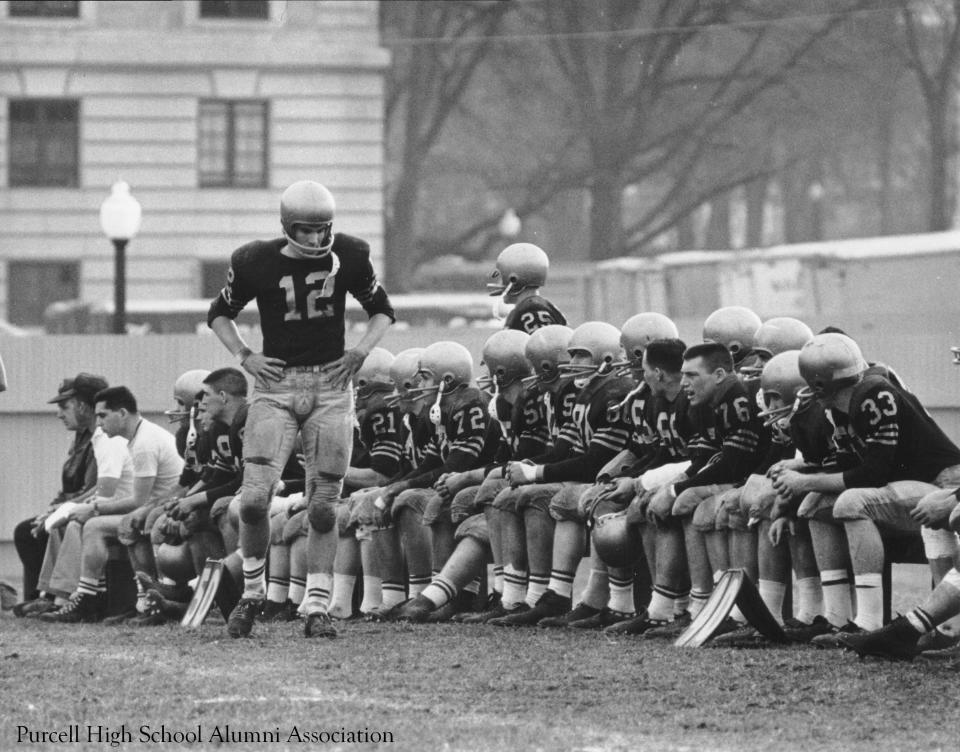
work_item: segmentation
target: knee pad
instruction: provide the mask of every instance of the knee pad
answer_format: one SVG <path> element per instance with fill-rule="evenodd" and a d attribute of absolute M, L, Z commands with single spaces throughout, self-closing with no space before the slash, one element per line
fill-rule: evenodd
<path fill-rule="evenodd" d="M 241 521 L 246 524 L 258 524 L 267 518 L 269 502 L 269 498 L 267 494 L 262 494 L 255 490 L 245 490 L 241 493 L 239 515 Z"/>
<path fill-rule="evenodd" d="M 928 559 L 955 558 L 957 553 L 958 545 L 957 535 L 951 530 L 934 529 L 926 527 L 921 527 L 921 534 L 923 541 L 925 554 Z"/>
<path fill-rule="evenodd" d="M 308 517 L 309 523 L 313 530 L 322 534 L 334 530 L 337 523 L 337 517 L 335 506 L 332 502 L 323 500 L 312 500 L 308 512 Z"/>
<path fill-rule="evenodd" d="M 833 515 L 836 520 L 865 520 L 870 519 L 866 512 L 866 501 L 864 492 L 859 489 L 850 489 L 841 493 L 837 498 L 833 508 Z"/>
<path fill-rule="evenodd" d="M 718 511 L 720 504 L 718 503 L 719 497 L 715 496 L 703 501 L 697 506 L 692 515 L 692 524 L 695 530 L 702 532 L 711 532 L 717 530 L 717 523 Z"/>

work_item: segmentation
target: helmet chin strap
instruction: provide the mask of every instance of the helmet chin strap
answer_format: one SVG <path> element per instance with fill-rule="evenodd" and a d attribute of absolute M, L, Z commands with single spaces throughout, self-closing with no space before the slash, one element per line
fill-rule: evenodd
<path fill-rule="evenodd" d="M 442 421 L 441 402 L 445 386 L 445 382 L 441 380 L 438 386 L 436 400 L 429 410 L 429 418 L 432 423 L 437 426 L 441 425 Z"/>
<path fill-rule="evenodd" d="M 321 258 L 331 252 L 333 243 L 333 237 L 332 232 L 330 240 L 326 245 L 318 247 L 305 246 L 296 242 L 288 233 L 284 232 L 284 236 L 288 246 L 295 255 L 301 258 L 308 259 L 314 259 Z"/>

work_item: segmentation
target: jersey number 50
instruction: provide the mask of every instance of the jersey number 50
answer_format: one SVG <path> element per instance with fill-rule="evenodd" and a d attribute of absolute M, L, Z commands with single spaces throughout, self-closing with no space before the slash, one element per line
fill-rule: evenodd
<path fill-rule="evenodd" d="M 333 295 L 335 277 L 327 271 L 318 271 L 308 274 L 305 278 L 306 290 L 305 300 L 297 301 L 297 291 L 292 274 L 281 277 L 279 284 L 285 292 L 287 311 L 284 317 L 284 321 L 299 321 L 305 317 L 309 319 L 333 316 L 333 304 L 322 302 L 330 299 Z"/>

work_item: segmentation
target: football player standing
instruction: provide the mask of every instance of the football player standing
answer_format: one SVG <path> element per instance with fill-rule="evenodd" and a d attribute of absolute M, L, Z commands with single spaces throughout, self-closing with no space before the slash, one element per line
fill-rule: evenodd
<path fill-rule="evenodd" d="M 240 543 L 244 576 L 244 594 L 228 620 L 228 633 L 234 637 L 248 636 L 266 595 L 265 562 L 270 536 L 268 509 L 270 494 L 301 432 L 306 464 L 310 527 L 308 539 L 309 559 L 304 631 L 306 637 L 337 635 L 327 613 L 336 543 L 336 503 L 351 458 L 354 407 L 351 379 L 394 320 L 393 308 L 371 265 L 369 244 L 358 238 L 333 231 L 335 203 L 331 192 L 317 182 L 303 180 L 285 189 L 280 202 L 282 238 L 248 243 L 233 252 L 225 286 L 211 305 L 207 322 L 224 345 L 256 380 L 248 416 L 244 449 L 244 476 L 241 497 Z M 247 303 L 256 298 L 263 335 L 263 352 L 254 352 L 242 338 L 234 320 Z M 353 348 L 345 350 L 345 303 L 347 291 L 362 305 L 370 319 L 365 334 Z"/>

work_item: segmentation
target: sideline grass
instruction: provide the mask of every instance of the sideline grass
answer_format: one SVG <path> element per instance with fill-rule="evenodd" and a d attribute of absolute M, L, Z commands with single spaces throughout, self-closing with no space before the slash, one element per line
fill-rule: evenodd
<path fill-rule="evenodd" d="M 894 750 L 956 749 L 960 725 L 955 709 L 959 673 L 954 666 L 860 662 L 851 655 L 798 647 L 745 650 L 718 649 L 682 650 L 636 638 L 610 639 L 598 633 L 449 625 L 345 624 L 337 641 L 306 641 L 293 625 L 258 626 L 252 639 L 230 640 L 215 623 L 192 632 L 174 626 L 145 629 L 91 625 L 51 625 L 5 617 L 0 623 L 0 749 L 17 749 L 17 724 L 52 731 L 74 724 L 128 728 L 134 739 L 121 749 L 181 749 L 181 745 L 139 742 L 140 725 L 171 731 L 203 730 L 204 739 L 228 724 L 234 732 L 277 732 L 281 742 L 224 743 L 223 749 L 560 750 Z M 311 744 L 288 740 L 294 724 L 302 733 L 343 729 L 391 732 L 393 744 Z M 109 743 L 38 745 L 32 748 L 110 749 Z M 216 747 L 206 743 L 186 745 L 193 749 Z"/>

